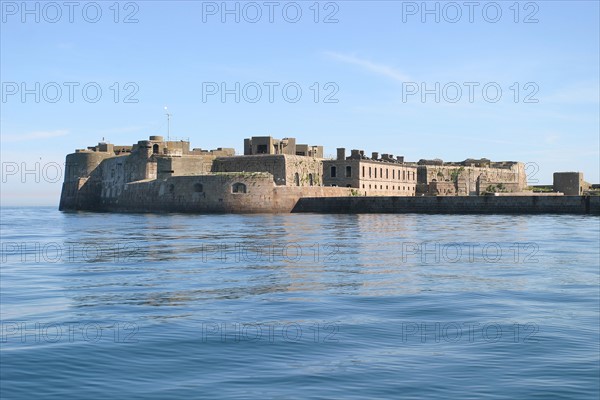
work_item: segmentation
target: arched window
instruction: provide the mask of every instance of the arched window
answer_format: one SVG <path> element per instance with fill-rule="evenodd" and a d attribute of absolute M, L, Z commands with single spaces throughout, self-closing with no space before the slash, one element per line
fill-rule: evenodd
<path fill-rule="evenodd" d="M 294 175 L 294 181 L 296 186 L 300 186 L 300 182 L 299 175 L 297 172 Z"/>
<path fill-rule="evenodd" d="M 330 176 L 333 178 L 335 178 L 337 174 L 337 170 L 336 166 L 331 166 L 331 171 Z"/>
<path fill-rule="evenodd" d="M 154 144 L 153 147 L 153 154 L 158 154 L 159 150 L 159 146 L 158 144 Z"/>
<path fill-rule="evenodd" d="M 352 167 L 350 166 L 346 166 L 346 175 L 344 175 L 348 178 L 352 177 Z"/>
<path fill-rule="evenodd" d="M 246 185 L 242 183 L 234 183 L 232 186 L 232 193 L 246 193 Z"/>
<path fill-rule="evenodd" d="M 314 185 L 313 176 L 313 174 L 309 174 L 309 185 L 312 186 Z"/>
<path fill-rule="evenodd" d="M 194 192 L 201 193 L 199 192 L 203 192 L 203 185 L 200 183 L 195 183 L 194 186 Z"/>

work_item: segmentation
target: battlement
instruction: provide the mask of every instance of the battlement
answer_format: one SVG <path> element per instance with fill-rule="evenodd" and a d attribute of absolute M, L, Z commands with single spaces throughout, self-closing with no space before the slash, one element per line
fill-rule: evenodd
<path fill-rule="evenodd" d="M 275 139 L 270 136 L 260 136 L 244 139 L 244 155 L 293 155 L 319 158 L 323 158 L 323 146 L 310 145 L 304 144 L 296 144 L 296 138 L 291 138 Z"/>

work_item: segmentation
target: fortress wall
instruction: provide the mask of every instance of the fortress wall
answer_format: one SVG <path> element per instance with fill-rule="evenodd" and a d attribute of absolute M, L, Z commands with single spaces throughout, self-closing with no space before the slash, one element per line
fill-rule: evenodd
<path fill-rule="evenodd" d="M 589 214 L 600 215 L 600 196 L 506 196 L 495 196 L 411 197 L 349 197 L 327 198 L 301 198 L 291 212 L 333 213 L 417 213 L 440 214 L 530 214 L 547 213 L 570 214 Z"/>
<path fill-rule="evenodd" d="M 128 183 L 119 197 L 115 199 L 102 199 L 101 208 L 108 211 L 164 212 L 234 212 L 236 208 L 244 209 L 248 212 L 261 212 L 272 197 L 274 185 L 270 174 L 224 174 L 217 175 L 181 176 L 158 180 L 150 180 Z M 232 193 L 232 187 L 233 183 L 242 183 L 246 185 L 246 193 Z"/>
<path fill-rule="evenodd" d="M 249 156 L 223 157 L 215 159 L 213 163 L 213 172 L 266 172 L 272 174 L 276 185 L 296 186 L 295 174 L 298 173 L 298 182 L 300 187 L 310 187 L 310 176 L 312 173 L 312 178 L 313 186 L 320 186 L 322 173 L 322 159 L 310 157 L 290 155 L 251 155 Z"/>
<path fill-rule="evenodd" d="M 103 198 L 93 210 L 104 211 L 157 212 L 238 213 L 271 213 L 275 212 L 288 213 L 293 209 L 300 197 L 305 195 L 318 196 L 349 196 L 349 189 L 316 187 L 309 188 L 274 186 L 272 174 L 264 173 L 226 173 L 228 174 L 173 177 L 162 180 L 150 180 L 130 183 L 126 184 L 121 194 L 116 198 Z M 233 193 L 232 185 L 242 183 L 246 185 L 246 193 Z"/>
<path fill-rule="evenodd" d="M 300 199 L 307 196 L 312 197 L 320 197 L 318 198 L 332 197 L 336 198 L 352 196 L 352 189 L 348 188 L 315 186 L 311 187 L 292 187 L 288 186 L 284 187 L 280 187 L 276 186 L 274 190 L 273 207 L 277 212 L 288 213 L 292 211 Z"/>
<path fill-rule="evenodd" d="M 127 156 L 121 156 L 108 159 L 103 161 L 98 168 L 97 173 L 92 178 L 94 182 L 100 181 L 101 185 L 100 197 L 117 197 L 123 189 L 128 180 L 128 175 L 135 175 L 132 170 L 133 165 L 131 157 Z M 127 169 L 125 166 L 129 164 Z"/>
<path fill-rule="evenodd" d="M 81 204 L 86 204 L 95 201 L 100 185 L 91 177 L 97 174 L 97 167 L 103 162 L 110 159 L 109 157 L 114 157 L 114 154 L 105 152 L 97 152 L 83 151 L 67 155 L 65 167 L 65 178 L 62 186 L 59 210 L 71 209 L 75 209 Z"/>
<path fill-rule="evenodd" d="M 212 163 L 215 156 L 205 155 L 184 156 L 179 157 L 157 157 L 157 173 L 158 179 L 163 179 L 172 176 L 197 175 L 206 174 L 210 172 L 212 168 Z"/>
<path fill-rule="evenodd" d="M 285 175 L 286 173 L 285 184 L 288 186 L 299 186 L 303 187 L 318 186 L 322 185 L 323 167 L 323 160 L 318 158 L 292 155 L 285 155 Z M 298 174 L 298 181 L 299 185 L 296 184 L 296 174 Z M 311 183 L 311 174 L 312 176 L 312 186 Z"/>
<path fill-rule="evenodd" d="M 284 155 L 251 155 L 249 156 L 221 157 L 214 159 L 212 170 L 214 172 L 265 172 L 271 174 L 274 178 L 275 185 L 286 185 L 286 163 Z"/>
<path fill-rule="evenodd" d="M 156 177 L 157 173 L 157 157 L 151 157 L 147 158 L 145 154 L 135 153 L 134 154 L 114 157 L 104 160 L 92 174 L 90 178 L 90 183 L 100 183 L 101 187 L 99 197 L 103 198 L 117 198 L 121 193 L 127 183 Z"/>
<path fill-rule="evenodd" d="M 82 152 L 73 153 L 67 155 L 66 159 L 65 178 L 65 182 L 74 182 L 83 177 L 89 177 L 94 170 L 99 166 L 102 161 L 111 157 L 115 157 L 113 153 L 84 151 Z"/>
<path fill-rule="evenodd" d="M 511 192 L 519 192 L 525 190 L 527 186 L 525 167 L 523 163 L 518 162 L 503 168 L 491 166 L 487 167 L 462 166 L 458 165 L 422 165 L 418 166 L 418 177 L 417 194 L 445 195 L 448 192 L 446 186 L 440 185 L 441 192 L 436 191 L 436 187 L 430 188 L 429 186 L 434 180 L 438 182 L 454 182 L 458 176 L 457 189 L 455 195 L 463 196 L 479 194 L 490 186 L 496 186 L 501 183 L 504 187 L 504 191 Z M 476 183 L 480 178 L 480 186 Z"/>
<path fill-rule="evenodd" d="M 85 178 L 80 178 L 75 182 L 67 182 L 63 183 L 62 191 L 59 206 L 59 210 L 94 209 L 100 200 L 100 195 L 102 188 L 102 184 L 98 181 L 87 177 Z"/>

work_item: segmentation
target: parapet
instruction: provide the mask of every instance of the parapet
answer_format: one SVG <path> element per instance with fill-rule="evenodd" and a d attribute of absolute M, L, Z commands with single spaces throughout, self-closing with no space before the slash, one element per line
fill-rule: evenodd
<path fill-rule="evenodd" d="M 443 160 L 439 159 L 435 158 L 437 159 L 430 160 L 424 159 L 420 159 L 417 163 L 417 165 L 433 165 L 440 166 L 444 164 Z"/>
<path fill-rule="evenodd" d="M 308 156 L 318 158 L 323 158 L 323 147 L 303 144 L 296 144 L 296 139 L 291 137 L 280 139 L 275 139 L 270 136 L 252 136 L 254 137 L 244 139 L 244 155 L 260 155 L 264 154 L 271 155 L 295 155 Z"/>

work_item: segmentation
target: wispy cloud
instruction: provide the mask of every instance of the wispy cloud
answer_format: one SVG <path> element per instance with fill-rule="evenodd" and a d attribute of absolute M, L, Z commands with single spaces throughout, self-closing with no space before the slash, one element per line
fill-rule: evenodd
<path fill-rule="evenodd" d="M 373 73 L 390 78 L 396 81 L 401 82 L 411 81 L 411 78 L 403 72 L 391 66 L 356 57 L 357 56 L 343 54 L 335 52 L 325 52 L 325 55 L 333 59 L 358 66 Z"/>
<path fill-rule="evenodd" d="M 53 131 L 36 131 L 28 133 L 22 134 L 5 134 L 0 137 L 2 142 L 15 142 L 30 141 L 48 139 L 65 136 L 69 133 L 67 130 L 55 130 Z"/>

